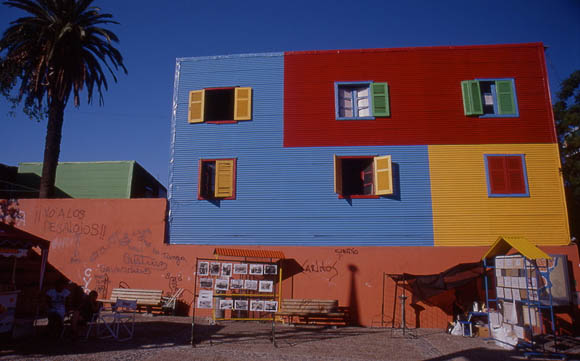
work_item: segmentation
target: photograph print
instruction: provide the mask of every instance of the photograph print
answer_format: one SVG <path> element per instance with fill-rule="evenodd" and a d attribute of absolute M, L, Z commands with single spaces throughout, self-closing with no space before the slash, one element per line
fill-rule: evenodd
<path fill-rule="evenodd" d="M 199 264 L 198 271 L 198 275 L 203 276 L 208 276 L 209 274 L 209 262 L 200 262 Z"/>
<path fill-rule="evenodd" d="M 277 312 L 278 302 L 276 301 L 264 301 L 264 310 L 267 312 Z"/>
<path fill-rule="evenodd" d="M 264 311 L 264 301 L 260 300 L 251 300 L 250 303 L 250 311 L 260 311 L 258 312 Z"/>
<path fill-rule="evenodd" d="M 267 264 L 265 265 L 264 266 L 264 275 L 276 275 L 277 273 L 277 265 L 271 264 Z"/>
<path fill-rule="evenodd" d="M 248 272 L 248 264 L 234 264 L 233 267 L 233 274 L 240 275 L 247 274 Z"/>
<path fill-rule="evenodd" d="M 259 283 L 259 292 L 263 292 L 272 293 L 273 291 L 273 281 L 265 280 L 260 280 Z"/>
<path fill-rule="evenodd" d="M 213 279 L 211 278 L 200 278 L 200 288 L 209 288 L 209 289 L 213 288 Z"/>
<path fill-rule="evenodd" d="M 217 263 L 212 262 L 210 266 L 209 273 L 212 276 L 219 276 L 220 270 L 220 264 L 219 262 Z"/>
<path fill-rule="evenodd" d="M 244 280 L 240 279 L 231 279 L 230 282 L 230 289 L 232 290 L 236 290 L 243 289 L 244 285 Z"/>
<path fill-rule="evenodd" d="M 229 299 L 227 300 L 221 299 L 219 302 L 219 309 L 222 310 L 229 310 L 233 309 L 233 300 Z"/>
<path fill-rule="evenodd" d="M 215 284 L 215 290 L 223 291 L 227 291 L 228 289 L 229 283 L 229 279 L 216 279 Z"/>
<path fill-rule="evenodd" d="M 230 263 L 222 263 L 221 272 L 221 276 L 224 277 L 230 277 L 232 274 L 232 264 Z"/>
<path fill-rule="evenodd" d="M 263 264 L 251 264 L 250 267 L 249 274 L 252 275 L 263 275 Z"/>
<path fill-rule="evenodd" d="M 248 290 L 257 290 L 258 288 L 258 281 L 256 280 L 245 280 L 244 283 L 244 288 Z"/>
<path fill-rule="evenodd" d="M 213 298 L 213 292 L 210 290 L 201 290 L 198 297 L 197 302 L 197 308 L 207 309 L 211 309 L 213 306 L 213 302 L 212 304 Z"/>
<path fill-rule="evenodd" d="M 235 300 L 234 303 L 234 309 L 236 310 L 240 310 L 247 311 L 248 309 L 248 300 Z"/>

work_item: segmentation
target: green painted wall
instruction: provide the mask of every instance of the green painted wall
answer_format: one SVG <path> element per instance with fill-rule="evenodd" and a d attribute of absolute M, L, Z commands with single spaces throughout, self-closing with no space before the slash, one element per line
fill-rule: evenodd
<path fill-rule="evenodd" d="M 56 197 L 61 198 L 98 198 L 102 199 L 113 198 L 130 198 L 131 194 L 131 183 L 135 161 L 121 161 L 117 162 L 60 162 L 57 170 L 55 186 L 56 186 Z M 32 184 L 38 187 L 42 170 L 42 163 L 20 163 L 18 171 L 20 178 L 27 184 Z"/>

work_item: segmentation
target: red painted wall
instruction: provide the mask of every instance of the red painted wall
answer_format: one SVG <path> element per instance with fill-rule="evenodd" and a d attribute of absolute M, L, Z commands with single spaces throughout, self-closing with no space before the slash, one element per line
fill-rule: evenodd
<path fill-rule="evenodd" d="M 305 52 L 289 52 L 285 54 L 284 95 L 284 147 L 386 145 L 481 144 L 498 143 L 556 143 L 544 57 L 544 46 L 540 43 L 527 44 L 453 47 L 441 47 Z M 477 78 L 514 78 L 520 117 L 516 118 L 481 118 L 464 116 L 460 81 Z M 335 121 L 334 81 L 368 81 L 389 83 L 391 117 L 372 120 Z"/>
<path fill-rule="evenodd" d="M 101 200 L 79 199 L 45 200 L 28 199 L 19 201 L 23 217 L 16 226 L 51 241 L 49 264 L 81 286 L 97 290 L 101 296 L 108 297 L 112 289 L 124 285 L 132 288 L 161 289 L 169 296 L 179 287 L 186 290 L 180 300 L 191 305 L 196 267 L 196 257 L 213 258 L 214 246 L 170 245 L 164 244 L 166 200 L 162 199 L 131 199 Z M 287 258 L 295 260 L 303 270 L 291 277 L 285 278 L 282 284 L 283 298 L 305 298 L 338 299 L 340 306 L 350 307 L 351 311 L 358 315 L 359 323 L 365 326 L 378 326 L 381 322 L 381 306 L 383 302 L 383 273 L 436 274 L 460 263 L 475 262 L 487 251 L 486 247 L 247 247 L 240 248 L 281 250 Z M 438 308 L 420 304 L 424 309 L 418 319 L 412 306 L 407 308 L 407 325 L 412 326 L 444 328 L 451 317 Z M 541 248 L 550 253 L 567 254 L 576 280 L 580 279 L 578 252 L 574 246 Z M 393 314 L 394 282 L 385 277 L 384 320 L 386 326 L 390 326 Z M 395 311 L 395 325 L 399 325 L 401 311 L 398 306 Z M 290 274 L 288 268 L 283 274 Z"/>

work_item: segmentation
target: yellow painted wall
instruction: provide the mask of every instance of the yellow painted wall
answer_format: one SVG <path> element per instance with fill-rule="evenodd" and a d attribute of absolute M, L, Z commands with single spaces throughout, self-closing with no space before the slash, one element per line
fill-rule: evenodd
<path fill-rule="evenodd" d="M 513 235 L 524 236 L 536 245 L 567 245 L 570 239 L 562 177 L 559 171 L 560 165 L 557 144 L 496 144 L 492 145 L 455 145 L 429 146 L 429 151 L 435 246 L 491 245 L 499 235 Z M 530 197 L 492 198 L 488 197 L 484 154 L 525 154 Z"/>

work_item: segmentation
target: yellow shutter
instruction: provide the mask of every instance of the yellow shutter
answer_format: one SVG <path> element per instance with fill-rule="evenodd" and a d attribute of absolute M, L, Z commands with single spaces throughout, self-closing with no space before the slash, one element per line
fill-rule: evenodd
<path fill-rule="evenodd" d="M 234 120 L 251 120 L 252 114 L 252 87 L 239 87 L 235 89 Z"/>
<path fill-rule="evenodd" d="M 204 121 L 204 108 L 205 90 L 193 90 L 195 91 L 190 91 L 189 96 L 188 121 L 190 123 L 199 123 Z"/>
<path fill-rule="evenodd" d="M 335 193 L 340 194 L 342 194 L 342 171 L 341 162 L 340 158 L 336 155 L 334 155 L 334 189 Z"/>
<path fill-rule="evenodd" d="M 233 197 L 234 189 L 234 159 L 229 159 L 227 160 L 216 160 L 215 190 L 215 198 L 222 198 Z"/>
<path fill-rule="evenodd" d="M 393 194 L 393 188 L 392 169 L 391 156 L 386 156 L 374 157 L 374 183 L 375 195 L 388 195 Z"/>

